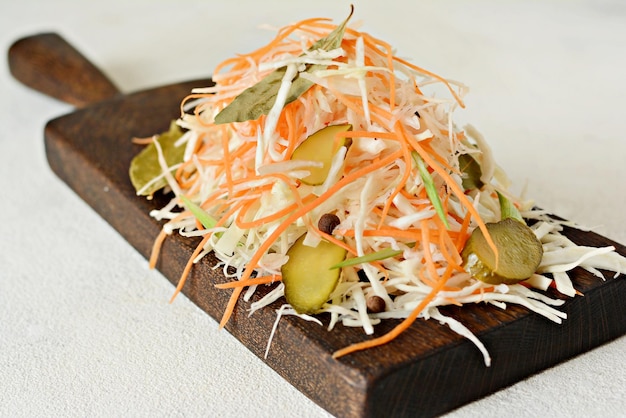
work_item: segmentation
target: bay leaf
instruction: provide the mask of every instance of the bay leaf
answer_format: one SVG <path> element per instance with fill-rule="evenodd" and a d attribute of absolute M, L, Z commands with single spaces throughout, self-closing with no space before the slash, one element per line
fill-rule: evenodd
<path fill-rule="evenodd" d="M 215 124 L 220 124 L 256 120 L 262 115 L 268 114 L 274 104 L 284 76 L 288 67 L 280 67 L 254 85 L 246 89 L 241 93 L 228 105 L 217 114 L 214 120 Z M 355 9 L 351 7 L 350 15 L 327 36 L 317 41 L 308 49 L 312 51 L 320 49 L 327 51 L 340 47 L 345 31 L 346 26 Z M 296 100 L 312 86 L 312 82 L 297 75 L 293 79 L 284 105 L 286 105 Z M 307 64 L 303 72 L 310 73 L 328 68 L 324 65 L 314 64 Z"/>
<path fill-rule="evenodd" d="M 150 196 L 167 185 L 167 181 L 163 178 L 155 182 L 143 190 L 142 189 L 155 178 L 162 174 L 162 169 L 159 163 L 157 149 L 155 143 L 150 143 L 132 159 L 129 169 L 129 173 L 130 179 L 137 193 L 143 196 Z M 168 131 L 158 135 L 157 140 L 162 150 L 167 165 L 170 166 L 177 164 L 183 161 L 185 146 L 183 145 L 177 147 L 175 143 L 182 135 L 183 133 L 179 126 L 172 120 Z"/>

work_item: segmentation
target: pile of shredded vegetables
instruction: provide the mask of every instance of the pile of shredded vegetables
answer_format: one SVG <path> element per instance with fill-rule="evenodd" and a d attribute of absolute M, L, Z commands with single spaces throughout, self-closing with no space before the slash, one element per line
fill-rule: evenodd
<path fill-rule="evenodd" d="M 207 254 L 214 253 L 230 282 L 217 286 L 233 293 L 220 325 L 224 327 L 239 300 L 248 301 L 258 286 L 273 284 L 273 290 L 250 306 L 251 313 L 282 298 L 281 267 L 287 260 L 286 252 L 298 237 L 307 233 L 306 244 L 315 247 L 323 238 L 347 249 L 349 257 L 360 257 L 387 249 L 397 250 L 394 256 L 343 268 L 340 282 L 321 311 L 330 314 L 329 330 L 338 325 L 361 328 L 369 335 L 380 321 L 390 318 L 403 320 L 387 335 L 368 339 L 334 353 L 336 357 L 389 342 L 419 318 L 436 320 L 472 341 L 483 354 L 486 365 L 490 364 L 489 352 L 465 325 L 439 311 L 438 306 L 486 303 L 505 309 L 507 304 L 519 304 L 560 324 L 566 315 L 556 308 L 564 301 L 549 297 L 542 291 L 551 286 L 571 298 L 578 294 L 566 273 L 578 265 L 602 277 L 600 269 L 626 273 L 626 260 L 611 248 L 579 247 L 559 233 L 564 225 L 508 193 L 509 181 L 494 161 L 486 141 L 471 127 L 458 128 L 451 117 L 455 108 L 464 106 L 465 85 L 442 78 L 397 56 L 389 44 L 348 26 L 338 48 L 310 50 L 311 45 L 338 27 L 327 19 L 313 18 L 280 29 L 270 43 L 253 52 L 228 59 L 215 68 L 213 86 L 195 89 L 181 104 L 181 117 L 176 123 L 186 131 L 177 143 L 185 149 L 183 162 L 172 167 L 160 156 L 161 172 L 174 196 L 169 204 L 151 214 L 154 218 L 167 221 L 155 244 L 151 264 L 155 264 L 162 241 L 172 232 L 203 238 L 181 275 L 176 294 L 181 290 L 193 265 Z M 537 273 L 523 283 L 490 285 L 472 278 L 463 268 L 460 253 L 471 232 L 501 218 L 497 192 L 511 200 L 526 219 L 533 219 L 532 228 L 544 247 L 544 256 Z M 351 139 L 351 147 L 342 147 L 334 157 L 329 175 L 323 184 L 312 186 L 302 183 L 312 163 L 290 159 L 295 148 L 312 134 L 329 125 L 350 124 L 353 129 L 340 135 Z M 278 68 L 287 68 L 271 111 L 254 120 L 216 124 L 214 119 L 234 98 Z M 459 156 L 469 153 L 480 164 L 482 189 L 464 190 Z M 438 211 L 415 162 L 415 154 L 424 162 L 436 190 L 443 217 Z M 286 93 L 296 75 L 313 84 L 295 100 L 285 105 Z M 332 236 L 319 230 L 316 221 L 326 213 L 334 213 L 341 221 Z M 383 299 L 387 309 L 378 313 L 367 312 L 367 299 L 374 295 Z M 296 315 L 321 323 L 315 316 L 300 315 L 286 303 L 277 311 L 277 323 L 282 315 Z M 214 222 L 204 225 L 185 202 L 193 202 Z M 305 70 L 316 63 L 323 69 Z"/>

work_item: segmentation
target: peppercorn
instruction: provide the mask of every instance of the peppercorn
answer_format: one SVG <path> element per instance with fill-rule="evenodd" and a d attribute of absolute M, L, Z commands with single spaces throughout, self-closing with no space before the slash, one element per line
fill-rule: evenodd
<path fill-rule="evenodd" d="M 318 222 L 318 227 L 321 232 L 328 234 L 332 234 L 333 230 L 340 224 L 340 219 L 334 214 L 328 213 L 321 216 Z"/>
<path fill-rule="evenodd" d="M 385 303 L 384 299 L 376 295 L 375 295 L 368 297 L 368 298 L 366 302 L 367 310 L 372 313 L 379 313 L 385 311 L 386 307 L 386 303 Z"/>

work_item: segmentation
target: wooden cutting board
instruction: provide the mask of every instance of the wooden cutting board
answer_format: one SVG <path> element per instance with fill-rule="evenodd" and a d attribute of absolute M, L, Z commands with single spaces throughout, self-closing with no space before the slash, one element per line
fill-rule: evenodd
<path fill-rule="evenodd" d="M 461 321 L 483 341 L 492 356 L 492 367 L 485 367 L 481 353 L 469 342 L 435 321 L 419 321 L 390 344 L 335 360 L 330 356 L 335 350 L 366 338 L 360 329 L 337 327 L 333 330 L 292 317 L 284 317 L 277 328 L 268 357 L 263 356 L 280 301 L 248 317 L 249 303 L 240 302 L 226 329 L 290 383 L 322 407 L 338 417 L 429 416 L 441 414 L 482 397 L 626 333 L 626 278 L 600 280 L 579 268 L 573 274 L 574 285 L 585 295 L 567 300 L 563 307 L 569 318 L 560 326 L 523 308 L 511 305 L 504 311 L 488 305 L 443 308 L 442 312 Z M 29 86 L 83 108 L 50 121 L 45 128 L 46 152 L 51 169 L 144 256 L 148 257 L 161 225 L 149 216 L 150 210 L 160 208 L 169 198 L 159 195 L 152 202 L 136 196 L 127 174 L 131 158 L 142 148 L 131 143 L 131 138 L 147 136 L 166 130 L 171 120 L 179 116 L 179 102 L 194 87 L 205 87 L 211 80 L 188 81 L 126 95 L 120 93 L 112 83 L 61 38 L 51 33 L 21 39 L 9 51 L 10 68 L 15 77 Z M 227 281 L 219 272 L 210 268 L 215 260 L 208 256 L 194 267 L 182 293 L 212 317 L 220 319 L 230 295 L 229 291 L 215 289 L 214 284 Z M 197 242 L 174 235 L 166 239 L 157 268 L 175 285 Z M 579 244 L 598 246 L 614 245 L 621 254 L 626 254 L 625 247 L 594 233 L 568 229 L 565 235 Z M 376 336 L 389 331 L 397 322 L 388 321 L 376 326 Z M 255 300 L 269 290 L 261 289 Z"/>

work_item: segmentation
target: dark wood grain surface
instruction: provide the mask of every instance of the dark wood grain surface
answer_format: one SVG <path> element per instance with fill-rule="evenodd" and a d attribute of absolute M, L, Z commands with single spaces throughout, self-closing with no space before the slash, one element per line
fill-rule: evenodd
<path fill-rule="evenodd" d="M 8 52 L 8 61 L 11 74 L 22 83 L 34 89 L 75 106 L 80 107 L 112 97 L 120 93 L 117 87 L 93 64 L 82 54 L 57 33 L 42 33 L 32 36 L 25 37 L 12 44 Z"/>
<path fill-rule="evenodd" d="M 574 284 L 585 295 L 567 301 L 563 307 L 569 318 L 561 326 L 513 304 L 506 311 L 485 305 L 444 308 L 444 313 L 461 321 L 484 342 L 492 357 L 492 367 L 485 367 L 481 353 L 469 342 L 435 321 L 419 321 L 390 344 L 335 360 L 331 356 L 335 350 L 367 338 L 360 329 L 337 327 L 333 330 L 292 317 L 284 317 L 278 327 L 266 363 L 293 385 L 329 412 L 339 417 L 430 416 L 441 414 L 493 392 L 626 333 L 626 280 L 622 277 L 602 281 L 580 269 L 575 269 Z M 162 224 L 149 217 L 150 210 L 161 207 L 169 197 L 157 196 L 152 202 L 136 196 L 128 178 L 129 162 L 141 147 L 132 144 L 131 138 L 151 135 L 166 130 L 170 121 L 178 116 L 180 100 L 194 87 L 206 86 L 210 79 L 176 84 L 123 96 L 113 86 L 83 101 L 84 108 L 50 121 L 45 128 L 46 152 L 51 169 L 144 256 L 148 256 Z M 215 260 L 208 256 L 195 266 L 183 290 L 184 294 L 214 319 L 220 318 L 230 295 L 229 291 L 218 290 L 213 285 L 225 281 L 219 270 L 211 269 Z M 279 302 L 248 317 L 249 303 L 240 302 L 226 329 L 262 359 Z M 174 235 L 165 241 L 157 268 L 175 285 L 197 242 Z M 594 233 L 568 230 L 567 235 L 577 243 L 597 246 L 614 245 L 620 253 L 626 254 L 626 248 Z M 92 77 L 73 82 L 75 91 L 54 96 L 68 101 L 84 94 Z M 376 336 L 388 332 L 397 322 L 386 321 L 376 327 Z M 35 72 L 22 79 L 28 86 L 42 88 L 29 82 Z M 21 68 L 22 76 L 30 71 L 27 59 Z M 96 73 L 94 85 L 107 85 Z M 252 300 L 260 298 L 270 288 L 263 288 Z M 82 63 L 74 68 L 90 72 Z"/>

